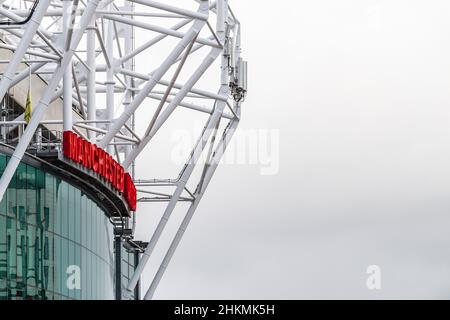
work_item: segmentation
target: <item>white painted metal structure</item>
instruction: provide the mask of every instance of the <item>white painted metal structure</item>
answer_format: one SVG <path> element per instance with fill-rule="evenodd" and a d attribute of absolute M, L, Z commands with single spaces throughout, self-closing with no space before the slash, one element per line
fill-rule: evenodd
<path fill-rule="evenodd" d="M 11 50 L 12 56 L 1 74 L 0 100 L 19 83 L 27 80 L 30 74 L 39 76 L 46 85 L 41 96 L 33 96 L 33 111 L 30 123 L 25 126 L 23 115 L 0 123 L 3 127 L 24 126 L 23 132 L 5 171 L 0 180 L 0 197 L 1 199 L 18 165 L 33 139 L 39 126 L 51 123 L 65 130 L 83 131 L 90 140 L 108 151 L 134 176 L 134 164 L 166 121 L 181 107 L 209 116 L 189 158 L 176 179 L 162 179 L 134 178 L 141 194 L 154 196 L 138 198 L 142 202 L 167 202 L 165 210 L 143 253 L 139 264 L 127 287 L 129 293 L 134 289 L 178 202 L 190 202 L 184 218 L 144 298 L 151 299 L 213 175 L 224 152 L 240 121 L 241 104 L 246 94 L 247 63 L 240 58 L 241 47 L 240 24 L 226 0 L 185 0 L 181 1 L 121 0 L 0 0 L 0 49 Z M 142 57 L 154 61 L 151 49 L 165 44 L 166 53 L 158 67 L 147 71 L 145 65 L 136 69 L 136 59 Z M 207 70 L 216 68 L 219 80 L 214 91 L 198 88 L 198 83 Z M 57 99 L 62 99 L 62 118 L 43 121 L 48 105 Z M 144 135 L 135 130 L 135 118 L 142 116 L 149 119 Z M 194 192 L 190 192 L 187 185 L 194 177 L 193 170 L 200 167 L 201 174 Z M 149 107 L 142 107 L 155 99 L 158 105 L 149 118 Z M 180 73 L 187 69 L 191 73 L 183 83 L 179 82 Z M 172 186 L 174 192 L 162 193 L 153 189 Z M 136 32 L 146 40 L 136 47 Z M 206 164 L 199 165 L 199 159 L 204 150 L 206 154 Z M 199 64 L 191 59 L 194 54 L 203 57 Z M 222 135 L 218 136 L 220 126 L 224 126 Z M 80 115 L 78 119 L 73 118 L 74 111 Z M 168 38 L 175 42 L 167 43 Z"/>

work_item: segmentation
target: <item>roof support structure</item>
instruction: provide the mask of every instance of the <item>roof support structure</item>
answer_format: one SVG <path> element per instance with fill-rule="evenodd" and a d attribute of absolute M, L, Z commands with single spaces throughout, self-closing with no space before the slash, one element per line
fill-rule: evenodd
<path fill-rule="evenodd" d="M 138 92 L 135 98 L 129 106 L 115 122 L 108 132 L 100 142 L 99 146 L 104 148 L 111 141 L 113 136 L 128 120 L 141 104 L 147 95 L 151 92 L 158 82 L 168 70 L 174 61 L 179 57 L 181 53 L 194 38 L 198 35 L 205 24 L 205 21 L 196 19 L 193 25 L 178 44 L 161 65 L 152 75 L 140 92 Z M 208 13 L 208 1 L 201 1 L 198 11 L 200 13 Z"/>
<path fill-rule="evenodd" d="M 199 182 L 198 187 L 194 194 L 194 200 L 191 204 L 186 213 L 185 216 L 180 225 L 177 232 L 170 245 L 144 297 L 145 301 L 152 299 L 155 292 L 181 240 L 203 196 L 205 191 L 211 180 L 230 141 L 234 134 L 239 123 L 239 118 L 234 118 L 223 135 L 220 142 L 216 148 L 211 159 L 207 164 L 201 181 Z M 235 107 L 237 108 L 236 112 L 240 115 L 240 106 L 238 105 Z"/>
<path fill-rule="evenodd" d="M 33 38 L 49 5 L 50 0 L 41 0 L 38 5 L 35 12 L 28 23 L 26 24 L 27 28 L 25 30 L 9 64 L 0 82 L 0 101 L 5 95 L 5 94 L 10 87 L 13 80 L 14 75 L 22 59 L 28 49 Z"/>
<path fill-rule="evenodd" d="M 155 231 L 148 235 L 149 242 L 121 299 L 133 292 L 147 266 L 172 214 L 179 203 L 187 204 L 184 218 L 157 272 L 149 286 L 142 285 L 147 300 L 152 298 L 173 255 L 200 202 L 224 152 L 240 121 L 241 104 L 246 94 L 246 75 L 243 71 L 240 42 L 240 24 L 229 8 L 228 0 L 185 0 L 192 9 L 181 8 L 171 4 L 171 0 L 40 0 L 30 20 L 24 25 L 13 24 L 24 20 L 30 13 L 22 3 L 30 0 L 5 0 L 0 3 L 0 19 L 10 19 L 11 25 L 0 25 L 0 53 L 9 52 L 11 59 L 2 58 L 0 64 L 9 64 L 0 75 L 0 100 L 16 88 L 23 90 L 25 80 L 33 84 L 33 105 L 31 119 L 27 125 L 23 114 L 15 114 L 0 122 L 1 135 L 13 135 L 15 150 L 0 180 L 0 198 L 1 200 L 25 152 L 30 148 L 37 148 L 42 145 L 59 147 L 60 141 L 39 143 L 44 126 L 53 131 L 72 130 L 104 149 L 130 173 L 138 186 L 139 202 L 137 215 L 143 207 L 159 201 L 166 204 Z M 192 147 L 191 153 L 175 179 L 138 179 L 136 169 L 152 141 L 159 138 L 162 128 L 171 125 L 170 120 L 180 108 L 193 110 L 188 115 L 206 121 L 202 132 Z M 122 241 L 133 240 L 136 221 L 135 215 L 126 222 L 132 234 L 122 234 Z M 200 80 L 212 70 L 220 74 L 219 82 L 211 80 L 206 86 Z M 162 48 L 166 50 L 160 63 L 154 59 L 153 52 Z M 139 46 L 135 46 L 135 36 L 145 39 Z M 203 154 L 208 158 L 204 167 L 200 163 Z M 15 103 L 24 106 L 18 94 Z M 140 120 L 140 128 L 136 129 L 136 119 Z M 223 128 L 224 132 L 219 141 L 218 134 Z"/>
<path fill-rule="evenodd" d="M 225 101 L 216 101 L 214 111 L 210 116 L 205 127 L 181 173 L 178 180 L 175 185 L 176 187 L 168 204 L 141 258 L 140 262 L 132 276 L 126 289 L 129 293 L 134 289 L 164 229 L 180 197 L 186 186 L 209 139 L 221 118 L 226 105 Z M 213 49 L 200 66 L 187 82 L 187 83 L 178 93 L 175 101 L 181 102 L 182 98 L 186 95 L 204 72 L 222 51 L 222 50 Z M 164 122 L 173 111 L 178 103 L 174 103 L 165 109 L 166 113 L 162 114 L 159 127 L 155 124 L 155 127 L 150 132 L 124 162 L 123 165 L 126 166 L 140 153 L 151 138 L 151 132 L 157 130 Z M 224 45 L 226 34 L 225 26 L 227 7 L 227 0 L 218 1 L 220 14 L 217 20 L 217 29 L 219 40 Z M 227 62 L 225 56 L 222 54 L 221 69 L 221 85 L 219 92 L 219 96 L 227 96 L 229 92 Z M 156 279 L 145 296 L 145 299 L 150 299 L 162 275 L 161 273 Z M 171 250 L 174 251 L 176 245 L 174 245 Z M 195 210 L 196 206 L 192 210 L 192 215 Z M 169 253 L 170 257 L 174 253 Z"/>
<path fill-rule="evenodd" d="M 0 199 L 2 199 L 5 192 L 29 144 L 32 139 L 46 108 L 49 104 L 54 91 L 61 80 L 71 60 L 74 51 L 83 36 L 84 30 L 91 19 L 100 0 L 90 0 L 82 16 L 75 36 L 72 40 L 69 50 L 64 53 L 60 66 L 58 68 L 35 109 L 32 115 L 30 122 L 27 127 L 9 162 L 8 163 L 3 174 L 0 179 Z M 31 26 L 25 33 L 32 32 Z M 24 39 L 31 39 L 32 35 L 30 35 Z M 24 49 L 17 52 L 21 52 L 27 50 Z M 33 19 L 29 21 L 34 21 Z"/>

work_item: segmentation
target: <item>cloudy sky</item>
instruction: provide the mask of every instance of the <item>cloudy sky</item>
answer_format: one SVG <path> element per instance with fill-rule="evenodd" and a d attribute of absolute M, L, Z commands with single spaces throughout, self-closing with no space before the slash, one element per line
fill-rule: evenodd
<path fill-rule="evenodd" d="M 239 135 L 257 134 L 257 159 L 237 163 L 232 161 L 219 167 L 155 295 L 156 299 L 281 299 L 330 298 L 449 298 L 450 291 L 450 2 L 443 0 L 327 0 L 245 1 L 229 0 L 242 25 L 243 56 L 249 61 L 249 95 L 244 105 Z M 142 280 L 147 286 L 184 212 L 181 207 L 175 213 L 164 236 Z M 164 207 L 144 205 L 139 217 L 138 237 L 148 241 Z M 367 268 L 372 265 L 380 266 L 381 274 L 381 290 L 369 290 L 366 285 Z M 141 163 L 142 173 L 152 176 L 165 170 L 163 162 L 154 167 Z"/>

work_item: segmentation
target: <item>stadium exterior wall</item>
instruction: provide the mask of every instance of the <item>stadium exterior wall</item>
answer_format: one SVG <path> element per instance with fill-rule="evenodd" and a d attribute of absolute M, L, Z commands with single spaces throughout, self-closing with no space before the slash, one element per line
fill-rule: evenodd
<path fill-rule="evenodd" d="M 115 271 L 116 266 L 113 228 L 100 201 L 83 190 L 79 185 L 40 165 L 39 160 L 28 156 L 23 159 L 0 204 L 0 299 L 16 300 L 29 299 L 115 299 Z M 134 270 L 135 260 L 135 253 L 129 253 L 121 245 L 121 288 L 125 285 Z M 2 175 L 10 156 L 0 148 L 0 173 Z"/>

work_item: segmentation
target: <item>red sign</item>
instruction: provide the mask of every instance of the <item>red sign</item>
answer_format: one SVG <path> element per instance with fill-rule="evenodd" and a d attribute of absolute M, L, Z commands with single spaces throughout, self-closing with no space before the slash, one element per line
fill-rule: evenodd
<path fill-rule="evenodd" d="M 87 168 L 92 170 L 100 175 L 107 181 L 111 183 L 114 188 L 123 193 L 125 199 L 128 204 L 131 211 L 135 211 L 137 199 L 135 186 L 131 177 L 118 162 L 114 160 L 110 154 L 88 141 L 80 137 L 72 131 L 65 131 L 63 134 L 63 155 L 75 162 L 80 164 Z"/>

